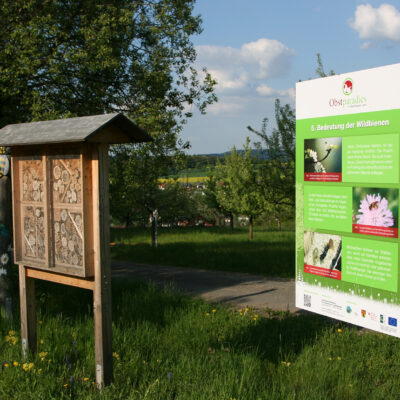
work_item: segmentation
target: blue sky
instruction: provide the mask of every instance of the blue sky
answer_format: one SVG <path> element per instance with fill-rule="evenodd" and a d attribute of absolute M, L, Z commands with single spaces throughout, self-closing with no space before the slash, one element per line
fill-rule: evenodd
<path fill-rule="evenodd" d="M 379 1 L 333 0 L 198 0 L 194 12 L 202 16 L 204 32 L 193 39 L 198 53 L 197 68 L 206 67 L 218 81 L 216 91 L 219 101 L 210 107 L 204 117 L 196 113 L 184 128 L 182 138 L 191 142 L 190 154 L 201 154 L 227 151 L 235 145 L 241 149 L 249 133 L 246 127 L 260 128 L 263 118 L 268 117 L 270 130 L 274 124 L 274 102 L 276 98 L 294 106 L 296 81 L 316 77 L 316 54 L 320 52 L 327 73 L 331 68 L 338 74 L 400 62 L 400 1 L 383 2 Z"/>

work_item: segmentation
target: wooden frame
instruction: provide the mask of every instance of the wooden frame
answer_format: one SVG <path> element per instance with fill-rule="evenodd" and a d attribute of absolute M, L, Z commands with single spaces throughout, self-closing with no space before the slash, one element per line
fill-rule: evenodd
<path fill-rule="evenodd" d="M 21 336 L 23 353 L 26 357 L 28 350 L 35 352 L 37 348 L 37 332 L 34 290 L 34 279 L 40 279 L 77 287 L 93 291 L 95 344 L 96 381 L 99 388 L 111 382 L 113 376 L 111 302 L 111 278 L 109 240 L 108 169 L 108 144 L 84 144 L 79 147 L 79 156 L 82 174 L 82 201 L 79 209 L 73 206 L 82 213 L 83 224 L 82 235 L 83 247 L 82 251 L 84 262 L 81 269 L 57 263 L 55 251 L 55 233 L 50 227 L 56 223 L 54 216 L 57 209 L 51 194 L 52 181 L 49 177 L 53 159 L 70 154 L 72 150 L 77 150 L 76 146 L 66 148 L 61 150 L 55 147 L 49 146 L 39 155 L 36 148 L 23 148 L 15 150 L 12 155 L 13 175 L 13 187 L 14 243 L 16 262 L 19 266 L 21 317 Z M 44 229 L 44 246 L 47 250 L 39 261 L 33 257 L 24 257 L 24 248 L 21 242 L 30 240 L 22 232 L 25 225 L 24 218 L 24 207 L 43 207 L 43 217 L 47 222 L 47 229 Z M 32 202 L 29 194 L 29 200 L 25 200 L 21 194 L 23 187 L 21 183 L 21 161 L 33 160 L 43 169 L 43 188 L 47 189 L 41 201 Z M 41 217 L 38 212 L 37 218 Z"/>
<path fill-rule="evenodd" d="M 89 144 L 78 146 L 45 146 L 45 149 L 34 146 L 14 148 L 12 152 L 13 201 L 15 263 L 46 270 L 64 274 L 85 277 L 93 276 L 94 271 L 93 250 L 93 232 L 91 232 L 93 217 L 91 209 L 93 204 L 91 178 L 93 160 L 89 152 Z"/>
<path fill-rule="evenodd" d="M 99 388 L 111 382 L 113 374 L 111 314 L 111 278 L 109 244 L 108 165 L 108 145 L 112 143 L 133 143 L 153 141 L 151 137 L 121 113 L 116 113 L 9 125 L 0 129 L 0 146 L 10 146 L 12 150 L 11 166 L 12 174 L 14 260 L 19 267 L 21 327 L 22 350 L 24 355 L 37 350 L 37 335 L 35 301 L 35 278 L 86 289 L 93 290 L 95 345 L 96 381 Z"/>

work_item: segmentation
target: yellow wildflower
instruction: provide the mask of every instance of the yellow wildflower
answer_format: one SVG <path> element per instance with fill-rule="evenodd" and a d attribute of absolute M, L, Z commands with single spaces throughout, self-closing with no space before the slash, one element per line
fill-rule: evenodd
<path fill-rule="evenodd" d="M 44 344 L 44 340 L 42 338 L 40 341 L 40 344 Z"/>
<path fill-rule="evenodd" d="M 115 359 L 119 360 L 119 354 L 115 352 L 113 352 L 112 355 Z"/>
<path fill-rule="evenodd" d="M 63 386 L 65 387 L 63 388 L 67 388 L 68 386 L 68 384 L 66 382 Z"/>
<path fill-rule="evenodd" d="M 48 354 L 48 352 L 41 352 L 37 355 L 39 355 L 39 357 L 43 358 L 47 356 Z"/>
<path fill-rule="evenodd" d="M 215 313 L 216 311 L 216 309 L 213 309 L 212 312 Z"/>
<path fill-rule="evenodd" d="M 19 366 L 19 364 L 16 360 L 15 362 L 14 360 L 13 365 L 15 367 Z"/>
<path fill-rule="evenodd" d="M 34 363 L 24 363 L 22 366 L 22 367 L 24 371 L 28 371 L 32 369 L 34 367 Z"/>
<path fill-rule="evenodd" d="M 39 375 L 42 373 L 42 369 L 40 369 L 37 371 Z"/>
<path fill-rule="evenodd" d="M 210 316 L 210 313 L 207 313 L 204 315 L 209 316 Z"/>
<path fill-rule="evenodd" d="M 341 357 L 337 357 L 337 361 L 338 359 L 339 361 L 343 359 Z"/>
<path fill-rule="evenodd" d="M 342 333 L 342 329 L 341 330 L 340 328 L 336 330 L 340 333 Z"/>
<path fill-rule="evenodd" d="M 84 381 L 88 381 L 90 379 L 88 377 L 84 377 L 83 379 Z"/>
<path fill-rule="evenodd" d="M 15 336 L 16 332 L 14 330 L 10 330 L 9 333 L 10 336 Z"/>
<path fill-rule="evenodd" d="M 8 363 L 4 363 L 3 365 L 5 368 L 9 367 L 9 364 Z"/>
<path fill-rule="evenodd" d="M 43 325 L 43 321 L 39 321 L 40 326 L 42 323 Z"/>

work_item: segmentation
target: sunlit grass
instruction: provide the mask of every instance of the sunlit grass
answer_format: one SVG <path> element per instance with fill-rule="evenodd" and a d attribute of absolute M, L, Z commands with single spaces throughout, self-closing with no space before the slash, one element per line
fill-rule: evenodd
<path fill-rule="evenodd" d="M 243 272 L 283 277 L 294 277 L 294 232 L 290 230 L 284 231 L 274 231 L 257 228 L 252 241 L 248 240 L 248 232 L 246 228 L 237 228 L 232 232 L 227 228 L 212 227 L 208 228 L 187 227 L 174 229 L 166 228 L 159 230 L 159 245 L 157 249 L 151 247 L 150 231 L 145 229 L 112 229 L 112 241 L 118 245 L 112 248 L 112 258 L 142 263 L 191 267 L 237 272 Z"/>
<path fill-rule="evenodd" d="M 0 348 L 1 354 L 0 387 L 0 399 L 167 399 L 194 400 L 227 399 L 247 400 L 268 399 L 386 399 L 397 398 L 400 387 L 399 378 L 400 351 L 397 339 L 336 324 L 328 319 L 310 314 L 295 316 L 285 312 L 275 316 L 267 316 L 263 310 L 242 309 L 232 310 L 186 297 L 170 289 L 160 290 L 154 286 L 136 282 L 123 284 L 114 282 L 113 291 L 114 383 L 100 394 L 94 387 L 94 358 L 92 300 L 90 293 L 82 290 L 44 283 L 38 287 L 39 326 L 39 354 L 22 359 L 18 320 L 11 324 L 0 321 Z"/>

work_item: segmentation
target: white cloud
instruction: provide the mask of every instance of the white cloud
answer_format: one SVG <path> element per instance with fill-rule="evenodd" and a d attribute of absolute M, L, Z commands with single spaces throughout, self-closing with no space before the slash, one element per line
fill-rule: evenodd
<path fill-rule="evenodd" d="M 264 84 L 257 86 L 256 90 L 260 95 L 265 96 L 271 96 L 275 95 L 276 91 L 275 89 L 271 88 L 265 84 Z"/>
<path fill-rule="evenodd" d="M 400 42 L 400 11 L 396 9 L 393 5 L 387 4 L 381 4 L 378 8 L 374 8 L 369 4 L 363 4 L 365 5 L 360 5 L 356 8 L 354 19 L 349 21 L 350 26 L 359 33 L 360 38 L 374 40 L 388 40 Z M 362 45 L 363 50 L 372 46 L 370 42 L 367 42 Z"/>
<path fill-rule="evenodd" d="M 231 115 L 236 113 L 242 110 L 245 106 L 246 102 L 240 99 L 236 98 L 225 101 L 219 102 L 213 104 L 208 107 L 207 112 L 213 115 Z"/>
<path fill-rule="evenodd" d="M 294 88 L 290 88 L 285 90 L 277 90 L 272 88 L 265 84 L 260 84 L 256 89 L 257 93 L 262 96 L 271 97 L 287 97 L 291 100 L 295 100 L 295 90 Z"/>
<path fill-rule="evenodd" d="M 208 112 L 213 115 L 232 115 L 254 107 L 255 103 L 259 103 L 262 98 L 273 97 L 287 97 L 292 100 L 294 89 L 282 90 L 272 89 L 266 84 L 271 80 L 285 76 L 291 65 L 291 60 L 296 52 L 277 40 L 262 38 L 256 41 L 245 43 L 239 48 L 224 46 L 204 45 L 195 47 L 198 55 L 196 64 L 200 68 L 206 66 L 208 71 L 217 82 L 216 93 L 219 99 L 218 103 L 212 105 L 208 108 Z"/>
<path fill-rule="evenodd" d="M 225 46 L 201 45 L 196 47 L 198 56 L 197 63 L 206 66 L 211 74 L 218 82 L 218 91 L 229 91 L 243 89 L 251 87 L 252 82 L 272 78 L 284 76 L 290 67 L 290 62 L 295 52 L 277 40 L 262 38 L 256 41 L 243 44 L 239 49 L 231 47 Z"/>

